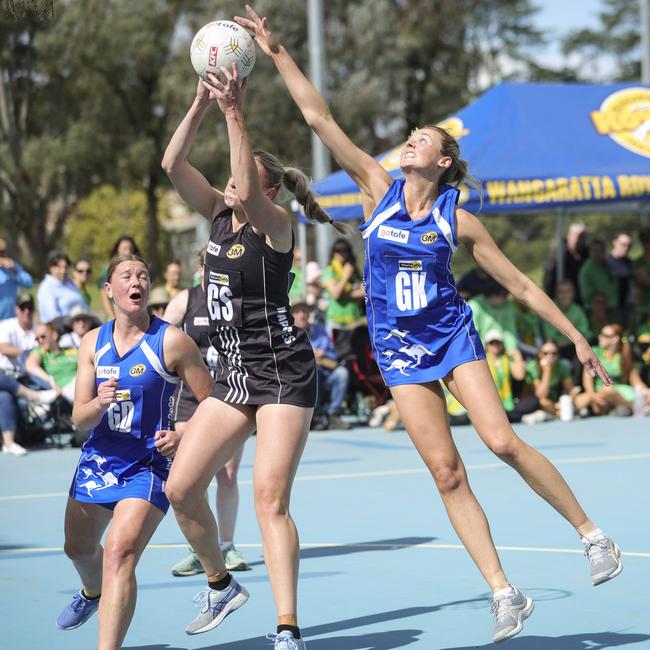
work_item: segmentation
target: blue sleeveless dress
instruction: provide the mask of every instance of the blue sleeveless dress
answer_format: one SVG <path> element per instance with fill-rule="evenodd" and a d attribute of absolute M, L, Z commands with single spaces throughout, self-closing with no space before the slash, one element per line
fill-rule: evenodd
<path fill-rule="evenodd" d="M 415 221 L 410 218 L 404 203 L 404 179 L 397 179 L 392 184 L 369 220 L 360 226 L 365 246 L 364 277 L 368 326 L 374 353 L 386 385 L 417 384 L 443 379 L 453 368 L 464 363 L 485 358 L 484 350 L 473 323 L 471 309 L 457 291 L 451 269 L 451 260 L 458 244 L 454 214 L 459 192 L 456 188 L 444 184 L 432 209 L 425 217 Z"/>
<path fill-rule="evenodd" d="M 164 486 L 172 461 L 159 453 L 154 446 L 154 436 L 157 430 L 170 429 L 170 418 L 173 406 L 172 396 L 179 378 L 166 368 L 163 358 L 163 338 L 169 323 L 152 316 L 149 328 L 136 345 L 120 357 L 116 349 L 113 338 L 114 320 L 102 325 L 98 334 L 94 358 L 96 386 L 112 377 L 118 382 L 117 401 L 109 407 L 82 447 L 82 453 L 70 489 L 70 496 L 77 501 L 99 504 L 113 510 L 118 501 L 128 498 L 139 498 L 147 500 L 165 513 L 170 505 L 164 493 Z"/>

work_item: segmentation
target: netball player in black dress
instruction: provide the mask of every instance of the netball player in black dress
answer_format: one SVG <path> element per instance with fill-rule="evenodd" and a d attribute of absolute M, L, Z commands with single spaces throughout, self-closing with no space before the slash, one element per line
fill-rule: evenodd
<path fill-rule="evenodd" d="M 234 545 L 234 534 L 239 502 L 239 493 L 237 477 L 244 446 L 216 473 L 216 509 L 220 538 L 220 545 L 224 558 L 225 566 L 228 571 L 240 571 L 248 569 L 244 556 Z M 218 353 L 211 345 L 209 339 L 210 326 L 204 290 L 202 284 L 180 291 L 166 307 L 163 319 L 183 330 L 197 344 L 205 363 L 213 377 L 217 375 L 218 363 Z M 172 417 L 174 429 L 182 435 L 199 402 L 182 381 L 174 396 L 174 407 Z M 176 576 L 190 576 L 203 573 L 203 568 L 197 555 L 190 546 L 189 553 L 172 567 L 171 573 Z M 205 246 L 198 255 L 199 270 L 202 281 L 206 250 Z"/>
<path fill-rule="evenodd" d="M 325 223 L 330 221 L 308 191 L 308 179 L 298 170 L 284 169 L 276 158 L 264 152 L 253 152 L 248 141 L 241 104 L 246 85 L 240 87 L 236 70 L 222 70 L 221 81 L 211 74 L 209 83 L 199 81 L 196 99 L 169 142 L 162 165 L 184 201 L 212 222 L 204 276 L 212 344 L 219 353 L 219 368 L 212 396 L 200 404 L 188 424 L 165 489 L 183 533 L 199 557 L 208 577 L 209 589 L 200 597 L 201 612 L 186 630 L 190 635 L 214 628 L 229 613 L 244 603 L 248 594 L 227 574 L 219 546 L 216 522 L 204 495 L 211 478 L 240 448 L 253 429 L 257 428 L 254 492 L 256 512 L 263 539 L 264 555 L 279 617 L 275 649 L 304 648 L 297 623 L 298 534 L 289 512 L 291 487 L 306 440 L 316 395 L 315 359 L 306 334 L 294 326 L 287 295 L 294 239 L 289 214 L 273 202 L 282 184 L 295 194 L 308 216 Z M 223 192 L 214 189 L 186 159 L 208 106 L 215 101 L 225 116 L 230 146 L 231 176 Z"/>

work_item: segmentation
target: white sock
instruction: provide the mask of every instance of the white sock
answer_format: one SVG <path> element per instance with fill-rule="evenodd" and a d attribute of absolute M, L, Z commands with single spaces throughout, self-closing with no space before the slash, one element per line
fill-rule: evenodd
<path fill-rule="evenodd" d="M 222 552 L 226 551 L 227 549 L 233 545 L 233 542 L 231 541 L 222 541 L 224 542 L 220 542 L 220 547 Z"/>
<path fill-rule="evenodd" d="M 493 597 L 496 601 L 496 599 L 506 598 L 515 595 L 515 590 L 513 586 L 509 585 L 508 587 L 504 588 L 498 590 L 493 593 Z"/>
<path fill-rule="evenodd" d="M 583 541 L 595 542 L 606 537 L 603 531 L 599 528 L 595 529 L 595 530 L 585 534 L 583 538 L 582 537 Z"/>

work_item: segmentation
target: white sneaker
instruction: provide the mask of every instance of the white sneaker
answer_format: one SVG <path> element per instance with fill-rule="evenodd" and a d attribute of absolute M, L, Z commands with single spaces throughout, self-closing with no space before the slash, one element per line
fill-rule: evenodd
<path fill-rule="evenodd" d="M 3 445 L 2 449 L 2 453 L 17 456 L 25 456 L 28 452 L 26 449 L 17 443 L 14 442 L 8 445 Z"/>
<path fill-rule="evenodd" d="M 553 417 L 544 410 L 540 409 L 528 414 L 522 415 L 522 422 L 526 424 L 535 424 L 547 421 Z"/>
<path fill-rule="evenodd" d="M 306 650 L 306 644 L 302 638 L 296 640 L 290 631 L 285 630 L 277 634 L 267 634 L 266 638 L 274 642 L 274 650 Z"/>

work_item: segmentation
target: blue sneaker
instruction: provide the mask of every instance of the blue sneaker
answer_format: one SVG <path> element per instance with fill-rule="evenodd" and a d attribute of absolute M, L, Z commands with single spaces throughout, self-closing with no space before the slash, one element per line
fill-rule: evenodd
<path fill-rule="evenodd" d="M 200 609 L 200 613 L 185 629 L 186 634 L 191 635 L 198 634 L 209 631 L 217 626 L 231 613 L 243 605 L 248 600 L 249 595 L 246 589 L 240 585 L 231 577 L 231 582 L 227 588 L 220 591 L 209 588 L 197 594 L 193 600 Z"/>
<path fill-rule="evenodd" d="M 57 619 L 56 624 L 59 629 L 66 630 L 71 630 L 79 627 L 85 623 L 98 609 L 100 598 L 92 599 L 85 598 L 81 591 L 73 597 L 72 601 L 61 613 Z"/>

